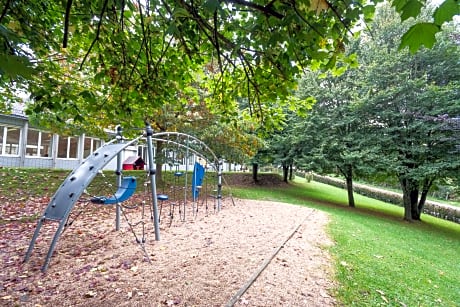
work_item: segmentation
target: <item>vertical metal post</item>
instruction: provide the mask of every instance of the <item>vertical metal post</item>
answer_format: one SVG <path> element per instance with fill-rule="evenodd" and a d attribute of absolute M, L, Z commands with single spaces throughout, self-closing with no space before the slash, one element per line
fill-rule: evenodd
<path fill-rule="evenodd" d="M 158 207 L 156 187 L 155 173 L 154 162 L 154 157 L 152 140 L 153 130 L 148 122 L 146 124 L 146 135 L 147 139 L 148 157 L 148 165 L 149 171 L 148 169 L 150 179 L 152 199 L 154 224 L 155 234 L 155 240 L 158 241 L 160 240 L 160 233 L 159 220 Z"/>
<path fill-rule="evenodd" d="M 221 209 L 222 189 L 222 168 L 223 162 L 224 161 L 220 160 L 218 162 L 218 180 L 217 203 L 217 211 L 219 212 Z"/>
<path fill-rule="evenodd" d="M 187 136 L 186 143 L 185 163 L 185 172 L 184 191 L 184 222 L 186 217 L 185 215 L 186 213 L 185 209 L 187 205 L 187 198 L 188 180 L 189 161 L 189 136 Z"/>
<path fill-rule="evenodd" d="M 116 172 L 117 180 L 117 189 L 121 186 L 121 182 L 122 180 L 121 176 L 122 168 L 122 151 L 120 151 L 117 155 L 117 167 Z M 117 202 L 116 207 L 116 226 L 115 224 L 116 231 L 120 231 L 121 217 L 121 208 L 120 203 Z M 122 132 L 122 128 L 119 124 L 116 128 L 116 137 L 118 141 L 118 143 L 122 143 L 123 141 Z"/>

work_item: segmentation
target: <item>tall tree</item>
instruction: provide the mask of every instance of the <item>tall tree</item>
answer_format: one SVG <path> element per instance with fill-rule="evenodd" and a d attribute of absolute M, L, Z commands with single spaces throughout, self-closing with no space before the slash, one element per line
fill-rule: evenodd
<path fill-rule="evenodd" d="M 455 152 L 455 147 L 458 142 L 454 136 L 456 132 L 449 128 L 448 123 L 460 113 L 459 79 L 460 75 L 460 66 L 457 60 L 460 54 L 459 46 L 447 29 L 432 50 L 425 49 L 412 56 L 399 52 L 386 37 L 387 33 L 402 33 L 400 26 L 389 8 L 382 7 L 382 16 L 375 19 L 372 37 L 377 39 L 366 41 L 367 50 L 363 50 L 363 59 L 366 70 L 365 78 L 369 81 L 366 87 L 368 91 L 364 108 L 369 132 L 374 135 L 374 144 L 386 158 L 381 160 L 381 166 L 387 173 L 396 175 L 401 186 L 405 211 L 404 216 L 405 220 L 419 220 L 429 191 L 435 181 L 460 170 L 460 159 Z"/>
<path fill-rule="evenodd" d="M 329 174 L 337 171 L 345 177 L 349 207 L 355 207 L 353 191 L 353 178 L 356 172 L 369 172 L 369 163 L 374 155 L 372 148 L 364 146 L 365 136 L 363 121 L 359 112 L 362 103 L 359 98 L 360 90 L 359 71 L 351 70 L 338 77 L 329 75 L 320 78 L 318 73 L 309 73 L 301 80 L 298 93 L 301 97 L 307 95 L 312 95 L 318 100 L 308 118 L 298 121 L 295 135 L 298 135 L 296 145 L 301 153 L 297 158 L 299 166 L 322 173 Z"/>
<path fill-rule="evenodd" d="M 361 66 L 359 70 L 349 71 L 337 78 L 326 77 L 316 78 L 314 73 L 308 74 L 302 81 L 298 95 L 314 95 L 318 101 L 308 118 L 298 123 L 300 137 L 296 144 L 305 150 L 299 162 L 317 171 L 331 171 L 332 167 L 337 168 L 346 179 L 350 205 L 353 205 L 352 177 L 357 170 L 368 173 L 379 169 L 388 175 L 396 175 L 400 182 L 404 197 L 406 220 L 419 219 L 429 190 L 435 180 L 458 173 L 460 159 L 454 153 L 458 139 L 452 126 L 453 118 L 459 114 L 458 86 L 459 68 L 458 62 L 459 48 L 451 30 L 447 29 L 432 50 L 423 49 L 414 55 L 398 51 L 398 41 L 408 24 L 400 24 L 391 6 L 381 6 L 370 28 L 372 33 L 361 36 L 351 48 L 357 52 Z"/>

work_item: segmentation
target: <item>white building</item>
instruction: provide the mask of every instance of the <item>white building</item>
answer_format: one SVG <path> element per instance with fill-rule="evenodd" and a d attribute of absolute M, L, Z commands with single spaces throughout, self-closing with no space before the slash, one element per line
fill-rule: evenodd
<path fill-rule="evenodd" d="M 0 167 L 52 168 L 59 169 L 73 169 L 98 148 L 105 143 L 102 139 L 88 136 L 84 134 L 76 136 L 63 136 L 45 131 L 30 125 L 27 116 L 19 109 L 15 109 L 11 115 L 0 114 Z M 138 154 L 135 146 L 122 154 L 127 157 Z M 108 168 L 115 169 L 115 163 L 110 163 Z"/>
<path fill-rule="evenodd" d="M 0 167 L 35 168 L 62 169 L 72 170 L 80 164 L 87 157 L 104 144 L 104 140 L 100 138 L 92 137 L 85 134 L 72 136 L 64 136 L 46 131 L 37 127 L 31 126 L 21 107 L 13 110 L 12 114 L 0 114 Z M 165 161 L 172 157 L 175 161 L 179 162 L 178 170 L 192 170 L 194 161 L 202 162 L 195 154 L 182 155 L 180 159 L 173 153 L 165 152 Z M 130 157 L 135 156 L 141 156 L 145 162 L 148 162 L 146 144 L 137 144 L 139 145 L 130 146 L 122 152 L 121 160 L 124 161 Z M 229 171 L 242 168 L 241 166 L 228 163 L 223 163 L 223 171 Z M 117 162 L 114 158 L 104 169 L 116 170 Z M 163 168 L 172 170 L 171 166 L 166 162 Z"/>

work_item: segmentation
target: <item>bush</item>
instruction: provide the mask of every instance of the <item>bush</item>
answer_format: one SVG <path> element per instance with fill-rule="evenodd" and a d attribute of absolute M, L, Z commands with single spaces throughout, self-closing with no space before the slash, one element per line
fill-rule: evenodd
<path fill-rule="evenodd" d="M 359 184 L 354 184 L 354 192 L 364 196 L 383 201 L 394 205 L 403 206 L 403 199 L 401 194 L 389 191 L 377 189 L 367 186 Z M 460 224 L 460 208 L 448 205 L 441 204 L 427 200 L 424 207 L 423 213 Z M 343 179 L 324 176 L 312 173 L 313 180 L 322 183 L 345 189 L 346 188 L 346 184 Z"/>

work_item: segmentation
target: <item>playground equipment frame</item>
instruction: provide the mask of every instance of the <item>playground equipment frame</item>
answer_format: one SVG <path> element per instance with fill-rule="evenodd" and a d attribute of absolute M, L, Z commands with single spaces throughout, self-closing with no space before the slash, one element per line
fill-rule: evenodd
<path fill-rule="evenodd" d="M 118 189 L 122 188 L 122 163 L 121 154 L 124 149 L 133 144 L 146 137 L 147 148 L 148 152 L 148 175 L 150 180 L 155 238 L 156 242 L 160 240 L 160 234 L 158 204 L 155 177 L 154 150 L 153 141 L 174 142 L 170 140 L 166 140 L 161 137 L 168 137 L 172 135 L 180 136 L 199 144 L 209 153 L 214 160 L 214 165 L 218 173 L 217 210 L 221 210 L 222 186 L 222 163 L 207 145 L 195 137 L 183 133 L 173 132 L 165 132 L 155 133 L 149 123 L 146 123 L 145 134 L 139 136 L 132 140 L 125 142 L 122 136 L 122 130 L 120 126 L 117 127 L 117 133 L 115 139 L 105 144 L 86 159 L 70 173 L 58 189 L 48 204 L 39 220 L 24 259 L 24 263 L 29 260 L 43 224 L 46 220 L 60 222 L 51 243 L 44 263 L 41 270 L 45 272 L 49 265 L 53 252 L 60 237 L 65 227 L 71 211 L 75 204 L 86 188 L 92 181 L 95 177 L 113 158 L 117 157 L 117 168 L 116 172 Z M 121 213 L 120 201 L 116 200 L 116 230 L 120 229 L 120 211 Z M 186 145 L 176 142 L 175 145 L 182 146 L 205 159 L 209 161 L 207 157 Z"/>

